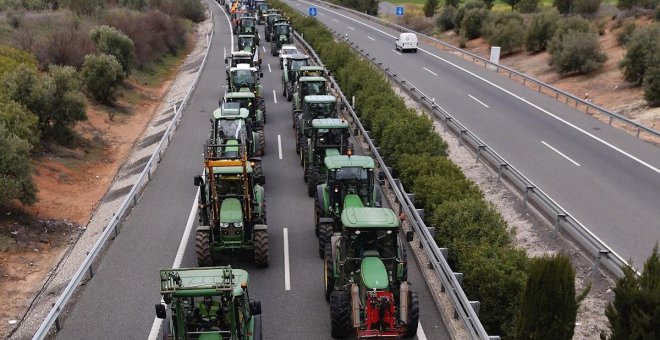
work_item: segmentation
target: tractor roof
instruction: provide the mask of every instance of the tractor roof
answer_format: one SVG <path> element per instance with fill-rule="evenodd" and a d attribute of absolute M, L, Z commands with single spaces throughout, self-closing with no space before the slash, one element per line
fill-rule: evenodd
<path fill-rule="evenodd" d="M 249 110 L 244 108 L 240 108 L 240 103 L 223 103 L 223 107 L 213 110 L 213 119 L 246 119 L 249 115 Z"/>
<path fill-rule="evenodd" d="M 309 66 L 305 66 L 301 67 L 301 71 L 326 71 L 326 70 L 323 66 L 313 65 L 307 65 Z"/>
<path fill-rule="evenodd" d="M 230 99 L 240 99 L 251 98 L 255 98 L 255 94 L 251 92 L 229 92 L 225 94 L 225 98 Z"/>
<path fill-rule="evenodd" d="M 289 25 L 288 21 L 287 21 L 283 19 L 283 20 L 275 22 L 274 26 L 275 25 L 276 26 L 280 25 L 284 25 L 289 26 Z"/>
<path fill-rule="evenodd" d="M 170 294 L 174 297 L 220 296 L 232 292 L 234 297 L 243 295 L 243 286 L 247 287 L 248 281 L 248 274 L 245 270 L 237 269 L 233 269 L 229 266 L 224 267 L 192 268 L 166 269 L 160 270 L 161 290 L 161 294 Z"/>
<path fill-rule="evenodd" d="M 347 228 L 366 229 L 372 228 L 375 229 L 398 229 L 400 222 L 398 217 L 390 208 L 351 207 L 353 208 L 345 208 L 341 215 L 341 219 L 343 226 Z"/>
<path fill-rule="evenodd" d="M 299 60 L 306 60 L 310 58 L 309 56 L 305 54 L 300 53 L 298 54 L 292 54 L 290 57 L 290 59 Z"/>
<path fill-rule="evenodd" d="M 325 118 L 321 119 L 312 119 L 312 127 L 316 129 L 333 129 L 348 128 L 348 122 L 343 119 L 333 118 Z"/>
<path fill-rule="evenodd" d="M 256 72 L 257 70 L 257 68 L 256 67 L 252 67 L 248 64 L 244 63 L 239 63 L 241 64 L 237 64 L 236 67 L 234 67 L 230 68 L 230 71 L 240 70 L 244 70 Z"/>
<path fill-rule="evenodd" d="M 233 57 L 252 57 L 252 53 L 248 51 L 235 51 L 231 53 L 232 58 Z"/>
<path fill-rule="evenodd" d="M 325 82 L 326 80 L 326 78 L 319 76 L 302 76 L 304 77 L 300 77 L 298 81 L 303 82 Z M 303 70 L 301 67 L 301 71 Z"/>
<path fill-rule="evenodd" d="M 324 163 L 327 169 L 337 169 L 351 167 L 361 167 L 367 169 L 371 169 L 375 168 L 375 163 L 373 159 L 368 156 L 354 155 L 352 156 L 343 155 L 339 156 L 328 157 L 324 159 Z"/>
<path fill-rule="evenodd" d="M 237 36 L 239 37 L 237 38 L 247 38 L 254 39 L 255 35 L 251 34 L 242 34 Z"/>
<path fill-rule="evenodd" d="M 336 99 L 334 96 L 330 95 L 308 95 L 304 97 L 304 102 L 307 103 L 336 103 Z"/>
<path fill-rule="evenodd" d="M 213 173 L 217 175 L 233 175 L 242 174 L 243 170 L 242 166 L 236 165 L 232 165 L 234 166 L 226 166 L 214 167 L 213 169 Z M 249 162 L 246 166 L 246 169 L 247 173 L 252 173 L 253 169 Z M 216 162 L 220 162 L 218 161 L 213 161 Z"/>

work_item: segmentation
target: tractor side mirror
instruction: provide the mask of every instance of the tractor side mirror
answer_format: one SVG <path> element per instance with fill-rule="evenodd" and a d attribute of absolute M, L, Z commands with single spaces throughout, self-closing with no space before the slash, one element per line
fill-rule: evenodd
<path fill-rule="evenodd" d="M 166 319 L 166 306 L 162 304 L 157 304 L 155 305 L 156 315 L 158 319 Z"/>
<path fill-rule="evenodd" d="M 259 75 L 261 79 L 262 77 L 263 79 L 263 72 L 260 71 Z"/>
<path fill-rule="evenodd" d="M 222 100 L 221 98 L 218 102 L 218 106 L 222 106 Z"/>
<path fill-rule="evenodd" d="M 411 231 L 407 231 L 406 234 L 406 241 L 408 242 L 412 242 L 414 238 L 414 233 L 411 229 Z"/>
<path fill-rule="evenodd" d="M 261 313 L 261 305 L 260 301 L 256 300 L 252 300 L 254 301 L 250 301 L 249 305 L 250 311 L 252 315 L 260 315 Z"/>
<path fill-rule="evenodd" d="M 203 179 L 201 175 L 199 175 L 194 177 L 194 185 L 197 186 L 203 186 L 204 184 L 204 183 Z"/>
<path fill-rule="evenodd" d="M 384 181 L 386 177 L 385 174 L 385 172 L 383 170 L 379 170 L 378 175 L 378 180 L 380 181 Z"/>
<path fill-rule="evenodd" d="M 224 60 L 225 65 L 226 64 L 228 63 L 228 59 L 226 57 Z"/>

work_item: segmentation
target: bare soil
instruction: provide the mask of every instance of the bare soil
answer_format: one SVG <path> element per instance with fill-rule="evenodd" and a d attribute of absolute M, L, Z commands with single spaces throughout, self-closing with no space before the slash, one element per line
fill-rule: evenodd
<path fill-rule="evenodd" d="M 0 296 L 12 297 L 4 302 L 0 314 L 0 338 L 6 338 L 17 320 L 21 319 L 31 303 L 31 299 L 39 290 L 62 257 L 75 242 L 89 220 L 97 205 L 108 189 L 118 170 L 153 116 L 163 96 L 167 91 L 181 63 L 176 68 L 169 71 L 164 81 L 152 87 L 143 86 L 132 81 L 128 81 L 114 108 L 89 102 L 86 112 L 89 119 L 76 125 L 75 130 L 80 136 L 74 147 L 68 148 L 52 145 L 46 147 L 43 153 L 33 158 L 32 163 L 34 170 L 33 179 L 39 191 L 37 203 L 30 207 L 22 207 L 14 211 L 3 212 L 0 216 Z"/>

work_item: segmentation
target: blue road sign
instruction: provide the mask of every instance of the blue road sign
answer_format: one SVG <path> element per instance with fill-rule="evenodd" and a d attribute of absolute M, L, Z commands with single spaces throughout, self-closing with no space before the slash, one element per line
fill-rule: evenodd
<path fill-rule="evenodd" d="M 315 7 L 309 7 L 309 16 L 315 17 L 316 15 L 317 17 L 317 8 Z"/>
<path fill-rule="evenodd" d="M 397 6 L 395 11 L 397 16 L 403 16 L 404 12 L 404 7 L 401 6 Z"/>

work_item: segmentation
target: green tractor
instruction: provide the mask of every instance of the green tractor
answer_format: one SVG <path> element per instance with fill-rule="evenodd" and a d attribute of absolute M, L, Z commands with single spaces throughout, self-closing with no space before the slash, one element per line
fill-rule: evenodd
<path fill-rule="evenodd" d="M 293 91 L 292 108 L 294 117 L 296 116 L 296 112 L 302 111 L 302 99 L 309 95 L 328 95 L 327 81 L 325 77 L 321 76 L 309 76 L 303 74 L 303 70 L 313 66 L 303 66 L 301 69 L 301 74 L 295 83 Z"/>
<path fill-rule="evenodd" d="M 247 64 L 238 64 L 237 66 L 229 69 L 229 76 L 227 79 L 227 87 L 229 92 L 249 92 L 254 94 L 255 96 L 257 106 L 265 117 L 266 112 L 265 101 L 263 97 L 263 90 L 261 85 L 259 79 L 263 77 L 263 72 L 257 70 L 257 68 L 251 67 Z"/>
<path fill-rule="evenodd" d="M 271 40 L 271 33 L 273 29 L 275 22 L 283 18 L 282 14 L 277 10 L 273 9 L 269 9 L 266 14 L 265 17 L 265 40 L 268 42 L 272 41 Z"/>
<path fill-rule="evenodd" d="M 330 95 L 308 95 L 304 97 L 302 108 L 301 112 L 294 112 L 294 126 L 296 138 L 296 152 L 300 153 L 303 146 L 307 144 L 307 140 L 311 135 L 311 124 L 313 119 L 328 118 L 338 118 L 338 112 L 335 97 Z"/>
<path fill-rule="evenodd" d="M 255 8 L 256 6 L 257 14 L 256 12 L 257 20 L 257 24 L 261 25 L 265 24 L 265 16 L 269 8 L 268 7 L 268 3 L 265 1 L 256 1 Z"/>
<path fill-rule="evenodd" d="M 319 256 L 324 257 L 325 245 L 329 243 L 334 232 L 341 232 L 341 215 L 344 209 L 352 207 L 380 207 L 382 203 L 381 193 L 376 184 L 376 179 L 374 175 L 375 163 L 370 156 L 352 155 L 349 151 L 348 155 L 328 156 L 323 159 L 325 171 L 325 182 L 316 187 L 315 200 L 315 231 L 319 239 Z M 379 183 L 383 181 L 384 174 L 380 171 L 377 178 Z"/>
<path fill-rule="evenodd" d="M 278 56 L 279 51 L 283 44 L 292 44 L 292 33 L 293 29 L 287 21 L 282 20 L 275 23 L 271 32 L 270 43 L 271 41 L 271 56 Z"/>
<path fill-rule="evenodd" d="M 244 270 L 227 267 L 189 268 L 165 269 L 160 270 L 160 293 L 165 304 L 155 304 L 157 318 L 166 320 L 163 324 L 163 339 L 172 340 L 262 340 L 261 303 L 256 300 L 250 300 L 248 292 L 248 273 Z"/>
<path fill-rule="evenodd" d="M 257 35 L 256 19 L 252 16 L 244 16 L 238 18 L 237 27 L 237 35 Z M 257 44 L 259 44 L 258 37 L 257 38 Z"/>
<path fill-rule="evenodd" d="M 228 147 L 223 149 L 214 148 L 210 151 L 219 152 L 218 156 L 232 153 L 235 157 L 239 157 L 239 145 L 245 145 L 248 156 L 252 162 L 256 162 L 255 171 L 255 177 L 259 183 L 264 184 L 265 179 L 261 170 L 260 161 L 254 157 L 263 156 L 265 147 L 265 137 L 263 129 L 258 130 L 254 130 L 248 120 L 249 113 L 247 109 L 240 108 L 240 104 L 236 103 L 223 103 L 222 107 L 214 110 L 213 115 L 211 137 L 207 145 L 228 145 Z"/>
<path fill-rule="evenodd" d="M 349 141 L 350 136 L 349 123 L 342 119 L 330 118 L 312 120 L 310 137 L 302 147 L 301 158 L 304 174 L 304 178 L 308 186 L 308 195 L 313 198 L 316 191 L 317 185 L 322 183 L 324 179 L 321 177 L 326 175 L 327 171 L 325 168 L 324 158 L 328 157 L 348 154 L 352 147 Z"/>
<path fill-rule="evenodd" d="M 254 176 L 254 170 L 252 162 L 248 161 L 244 143 L 238 146 L 240 158 L 236 158 L 218 151 L 213 151 L 214 148 L 227 148 L 233 145 L 208 145 L 205 157 L 205 167 L 203 175 L 195 177 L 194 184 L 200 188 L 199 213 L 199 225 L 196 230 L 196 253 L 199 266 L 211 266 L 218 257 L 225 254 L 248 251 L 252 253 L 254 263 L 258 266 L 265 267 L 269 265 L 268 236 L 264 188 L 258 184 Z"/>
<path fill-rule="evenodd" d="M 238 35 L 237 43 L 238 51 L 245 51 L 250 52 L 253 56 L 258 53 L 258 39 L 256 35 L 250 34 Z"/>
<path fill-rule="evenodd" d="M 325 247 L 324 279 L 326 300 L 330 301 L 331 331 L 333 337 L 342 338 L 352 333 L 359 339 L 370 338 L 411 338 L 416 335 L 419 322 L 419 300 L 407 281 L 407 263 L 405 246 L 398 235 L 400 221 L 397 216 L 391 209 L 381 208 L 352 207 L 344 209 L 341 215 L 342 231 L 333 237 L 331 242 Z M 411 240 L 412 234 L 407 234 L 407 240 Z"/>
<path fill-rule="evenodd" d="M 261 130 L 266 122 L 265 105 L 262 100 L 260 103 L 255 93 L 245 91 L 243 92 L 228 92 L 223 96 L 225 97 L 218 102 L 221 107 L 223 102 L 235 103 L 239 103 L 241 108 L 247 109 L 249 113 L 248 121 L 253 129 L 257 130 Z"/>
<path fill-rule="evenodd" d="M 299 77 L 300 69 L 304 66 L 310 66 L 310 56 L 303 54 L 293 54 L 283 61 L 282 86 L 282 95 L 286 97 L 288 101 L 292 101 L 293 97 L 293 92 L 295 80 L 296 82 Z"/>

